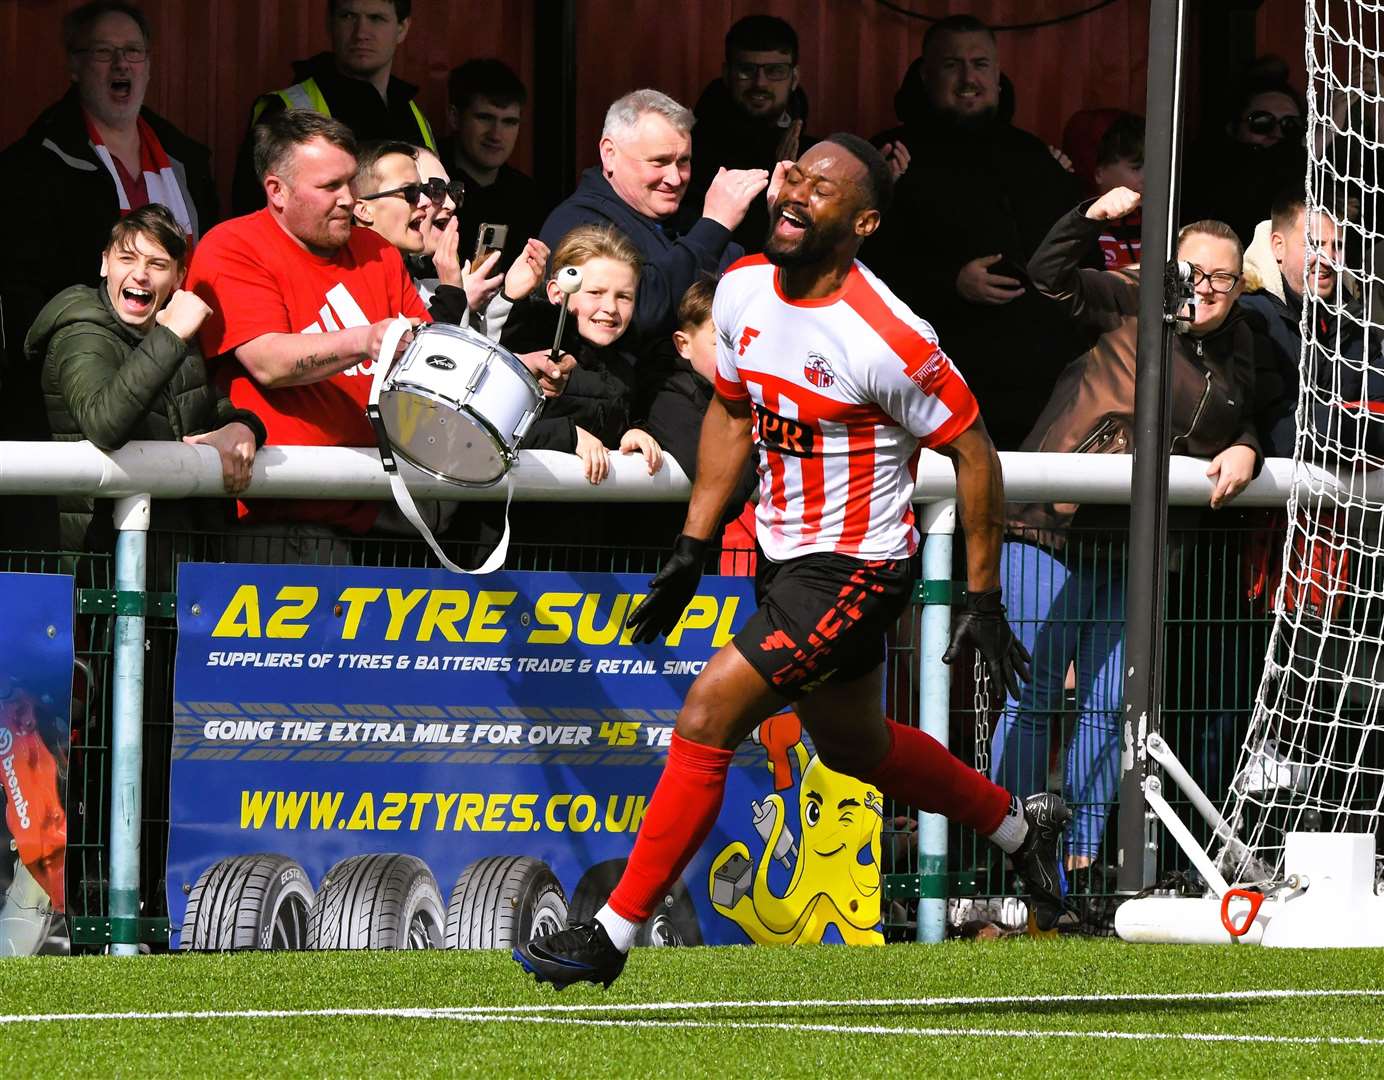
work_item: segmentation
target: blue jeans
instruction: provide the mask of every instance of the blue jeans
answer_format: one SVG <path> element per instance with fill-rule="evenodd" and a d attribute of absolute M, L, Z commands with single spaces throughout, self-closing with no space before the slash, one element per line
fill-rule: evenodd
<path fill-rule="evenodd" d="M 1018 702 L 1009 697 L 992 741 L 992 779 L 1022 797 L 1047 789 L 1050 737 L 1060 737 L 1068 666 L 1075 662 L 1078 711 L 1076 731 L 1067 752 L 1064 795 L 1074 811 L 1067 847 L 1072 856 L 1096 856 L 1119 781 L 1118 723 L 1122 700 L 1126 582 L 1122 545 L 1108 539 L 1081 552 L 1082 538 L 1073 536 L 1070 550 L 1059 556 L 1028 542 L 1006 540 L 1001 556 L 1001 579 L 1011 627 L 1033 656 L 1032 680 L 1023 686 Z"/>

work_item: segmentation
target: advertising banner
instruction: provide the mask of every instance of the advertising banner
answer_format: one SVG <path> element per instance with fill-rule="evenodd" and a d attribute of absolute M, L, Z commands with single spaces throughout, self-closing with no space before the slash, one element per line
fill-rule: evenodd
<path fill-rule="evenodd" d="M 4 618 L 0 620 L 0 802 L 5 809 L 0 821 L 0 957 L 69 952 L 70 946 L 65 920 L 66 791 L 70 751 L 71 701 L 74 656 L 73 633 L 74 580 L 70 575 L 0 573 L 0 595 L 3 599 Z"/>
<path fill-rule="evenodd" d="M 184 564 L 180 570 L 168 889 L 175 948 L 502 947 L 598 910 L 618 879 L 665 759 L 677 712 L 696 675 L 754 609 L 750 580 L 709 576 L 668 639 L 644 647 L 630 642 L 623 623 L 647 585 L 646 575 L 511 573 L 464 581 L 438 570 Z M 736 754 L 718 827 L 640 936 L 644 944 L 820 941 L 879 942 L 881 798 L 874 789 L 824 769 L 790 712 L 765 722 Z"/>

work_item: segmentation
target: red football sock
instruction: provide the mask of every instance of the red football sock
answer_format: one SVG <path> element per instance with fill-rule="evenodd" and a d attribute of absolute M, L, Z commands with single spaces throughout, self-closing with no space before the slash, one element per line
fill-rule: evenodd
<path fill-rule="evenodd" d="M 931 736 L 917 729 L 886 720 L 891 739 L 890 750 L 872 773 L 861 777 L 891 798 L 926 812 L 938 813 L 969 826 L 985 837 L 999 829 L 1010 809 L 1011 799 L 1009 792 L 962 762 Z"/>
<path fill-rule="evenodd" d="M 727 773 L 734 752 L 691 742 L 673 733 L 667 763 L 652 796 L 623 876 L 608 902 L 613 912 L 632 922 L 642 922 L 647 919 L 703 843 L 717 817 L 722 804 Z"/>

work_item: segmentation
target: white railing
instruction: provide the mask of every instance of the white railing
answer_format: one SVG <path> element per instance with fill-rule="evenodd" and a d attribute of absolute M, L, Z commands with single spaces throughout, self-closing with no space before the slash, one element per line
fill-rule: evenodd
<path fill-rule="evenodd" d="M 131 442 L 121 449 L 107 454 L 88 443 L 0 442 L 0 494 L 68 494 L 116 498 L 144 494 L 156 499 L 224 496 L 219 463 L 214 449 L 171 442 Z M 659 474 L 649 478 L 641 457 L 613 454 L 609 478 L 597 487 L 586 482 L 576 456 L 552 451 L 524 451 L 511 475 L 517 501 L 685 501 L 690 489 L 686 475 L 669 456 Z M 258 452 L 248 496 L 270 498 L 390 499 L 388 482 L 375 449 L 269 446 Z M 1006 498 L 1017 502 L 1042 501 L 1118 504 L 1129 502 L 1132 456 L 1003 452 Z M 1295 466 L 1290 459 L 1268 459 L 1260 476 L 1234 501 L 1239 508 L 1284 506 L 1294 482 L 1314 490 L 1333 489 L 1384 499 L 1384 476 L 1342 477 L 1314 466 Z M 1203 460 L 1185 457 L 1170 458 L 1170 505 L 1207 505 L 1212 489 Z M 920 502 L 954 497 L 953 466 L 940 455 L 926 450 L 920 458 L 916 494 Z M 411 490 L 420 498 L 503 500 L 504 484 L 487 489 L 466 489 L 417 473 L 401 463 Z"/>
<path fill-rule="evenodd" d="M 115 556 L 116 587 L 121 596 L 141 600 L 146 587 L 145 559 L 151 500 L 224 496 L 219 458 L 213 448 L 162 441 L 134 442 L 108 455 L 89 443 L 0 443 L 0 494 L 82 495 L 113 499 L 118 538 Z M 141 602 L 116 615 L 113 657 L 115 697 L 112 710 L 110 908 L 113 953 L 132 955 L 138 951 L 137 936 L 145 633 Z M 373 448 L 268 447 L 258 453 L 248 496 L 291 499 L 390 499 L 389 481 Z M 649 477 L 642 457 L 613 455 L 609 477 L 598 487 L 587 483 L 574 454 L 524 451 L 510 477 L 516 501 L 686 501 L 691 485 L 671 457 L 657 476 Z M 1008 500 L 1122 504 L 1130 499 L 1132 457 L 1009 453 L 1002 456 Z M 924 577 L 945 583 L 951 577 L 956 482 L 949 460 L 927 451 L 920 458 L 916 494 L 927 505 L 922 515 Z M 926 603 L 919 659 L 920 712 L 923 729 L 944 742 L 948 736 L 950 669 L 940 661 L 949 637 L 950 601 Z M 1317 490 L 1349 487 L 1378 497 L 1384 490 L 1373 476 L 1340 476 L 1275 458 L 1239 497 L 1235 506 L 1283 507 L 1295 483 Z M 1176 456 L 1170 463 L 1170 504 L 1206 506 L 1212 490 L 1204 461 Z M 469 490 L 416 473 L 401 462 L 411 489 L 420 498 L 497 500 L 505 497 L 507 485 Z M 941 819 L 919 815 L 920 856 L 927 865 L 945 866 L 947 829 Z M 946 897 L 927 896 L 919 901 L 919 939 L 942 940 Z"/>

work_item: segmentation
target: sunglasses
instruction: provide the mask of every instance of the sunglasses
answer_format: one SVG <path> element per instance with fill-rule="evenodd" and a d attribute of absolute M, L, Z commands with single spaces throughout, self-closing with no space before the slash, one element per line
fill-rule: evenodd
<path fill-rule="evenodd" d="M 1305 131 L 1305 124 L 1300 116 L 1292 115 L 1279 116 L 1270 112 L 1257 110 L 1248 113 L 1244 118 L 1245 125 L 1250 132 L 1257 135 L 1271 135 L 1278 131 L 1284 139 L 1294 139 L 1300 137 Z"/>
<path fill-rule="evenodd" d="M 416 207 L 425 194 L 432 204 L 441 205 L 449 195 L 459 209 L 463 201 L 465 192 L 465 185 L 460 179 L 445 182 L 439 178 L 433 178 L 425 182 L 407 184 L 397 188 L 359 197 L 357 201 L 370 201 L 387 197 L 400 197 L 411 207 Z"/>

